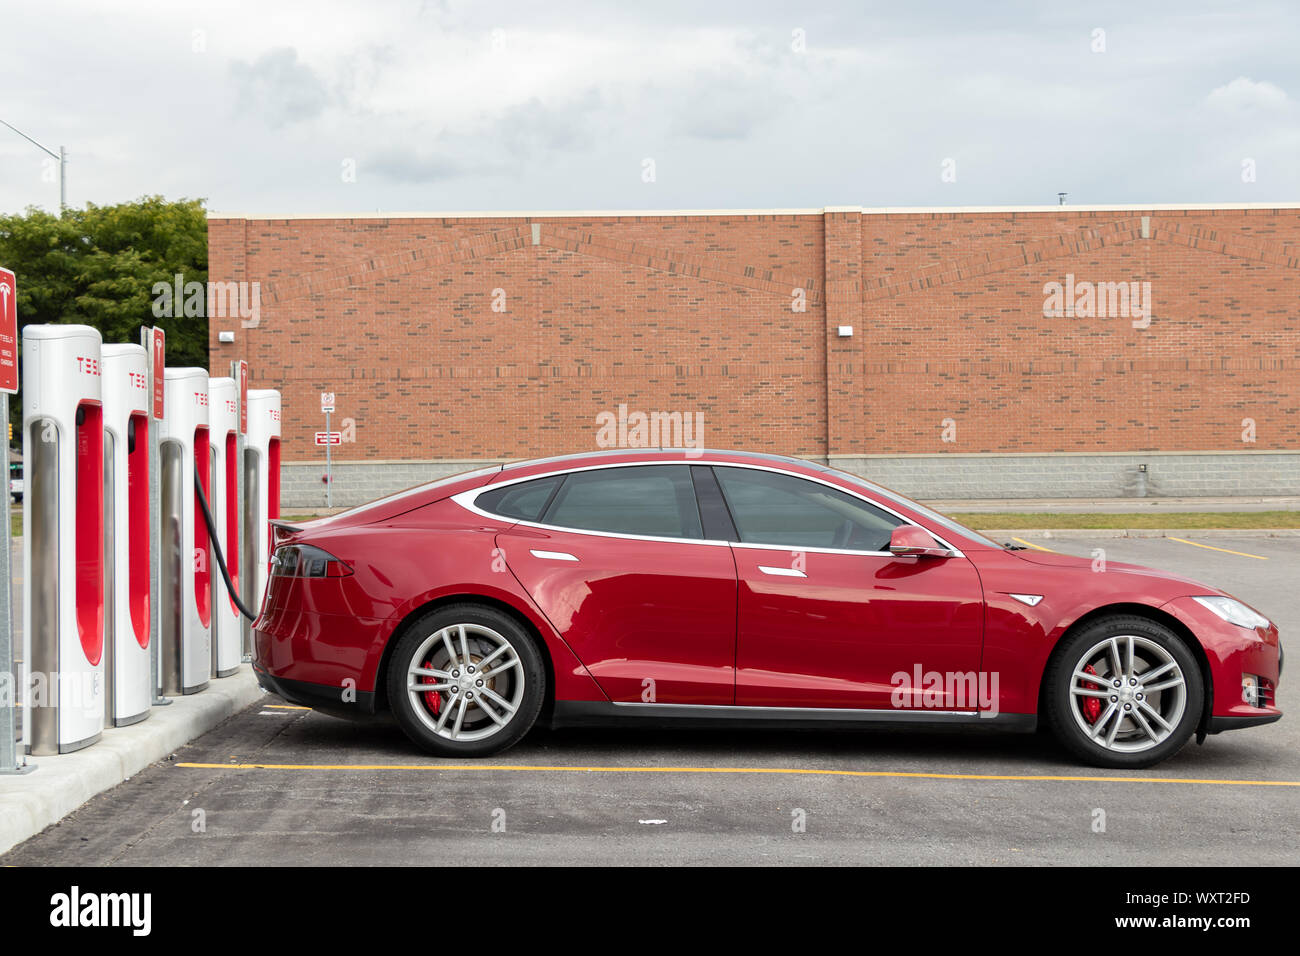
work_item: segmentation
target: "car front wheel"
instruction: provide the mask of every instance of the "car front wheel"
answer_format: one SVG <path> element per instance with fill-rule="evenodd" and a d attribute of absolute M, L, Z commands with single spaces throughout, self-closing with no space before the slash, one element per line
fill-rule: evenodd
<path fill-rule="evenodd" d="M 457 604 L 434 610 L 410 625 L 395 647 L 388 671 L 388 696 L 396 721 L 411 740 L 427 751 L 441 756 L 476 757 L 497 753 L 514 744 L 529 731 L 541 709 L 546 690 L 545 668 L 534 640 L 516 620 L 493 608 L 470 604 Z"/>
<path fill-rule="evenodd" d="M 1200 668 L 1182 638 L 1160 623 L 1140 617 L 1119 614 L 1093 622 L 1069 638 L 1056 654 L 1046 676 L 1045 716 L 1054 734 L 1066 748 L 1090 764 L 1103 767 L 1135 769 L 1152 766 L 1180 750 L 1194 732 L 1203 711 L 1204 689 Z"/>

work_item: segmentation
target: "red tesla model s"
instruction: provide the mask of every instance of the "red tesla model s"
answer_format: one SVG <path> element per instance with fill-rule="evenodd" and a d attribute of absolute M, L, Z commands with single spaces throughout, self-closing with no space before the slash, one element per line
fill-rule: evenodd
<path fill-rule="evenodd" d="M 660 450 L 594 453 L 493 467 L 440 480 L 301 527 L 277 524 L 269 580 L 255 631 L 255 670 L 262 685 L 286 699 L 344 717 L 389 710 L 412 741 L 438 756 L 492 755 L 518 741 L 539 719 L 553 726 L 644 720 L 665 724 L 843 727 L 903 723 L 1033 730 L 1042 720 L 1076 757 L 1099 766 L 1134 768 L 1156 764 L 1197 736 L 1279 720 L 1274 695 L 1282 664 L 1278 630 L 1258 612 L 1216 588 L 1150 569 L 1003 546 L 919 504 L 852 475 L 798 459 L 734 452 Z"/>

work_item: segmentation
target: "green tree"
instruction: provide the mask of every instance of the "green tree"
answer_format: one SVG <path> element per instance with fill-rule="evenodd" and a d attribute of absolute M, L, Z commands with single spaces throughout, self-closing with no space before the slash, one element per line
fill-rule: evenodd
<path fill-rule="evenodd" d="M 207 224 L 203 200 L 168 201 L 157 195 L 131 202 L 66 210 L 61 216 L 29 207 L 25 213 L 0 217 L 0 264 L 16 273 L 19 325 L 54 323 L 85 324 L 100 330 L 105 343 L 138 343 L 142 325 L 160 325 L 167 333 L 167 364 L 172 367 L 208 365 L 208 330 L 205 316 L 186 317 L 178 307 L 171 315 L 155 316 L 153 286 L 160 281 L 172 286 L 178 273 L 184 282 L 207 282 Z M 17 403 L 11 403 L 11 417 L 18 411 Z"/>
<path fill-rule="evenodd" d="M 156 196 L 110 206 L 89 205 L 57 216 L 31 207 L 22 215 L 0 216 L 0 264 L 16 272 L 20 326 L 36 323 L 81 323 L 99 329 L 106 343 L 138 342 L 142 325 L 159 325 L 167 331 L 167 361 L 169 366 L 208 366 L 207 318 L 153 315 L 153 285 L 161 281 L 173 286 L 177 273 L 187 282 L 207 282 L 207 223 L 202 200 L 167 201 Z"/>

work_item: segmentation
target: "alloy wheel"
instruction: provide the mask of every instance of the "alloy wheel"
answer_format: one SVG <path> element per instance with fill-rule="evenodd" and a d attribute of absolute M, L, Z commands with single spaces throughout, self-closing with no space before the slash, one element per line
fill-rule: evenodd
<path fill-rule="evenodd" d="M 406 687 L 414 713 L 425 726 L 437 736 L 451 741 L 472 742 L 493 737 L 511 722 L 523 702 L 526 680 L 519 654 L 510 641 L 495 629 L 479 623 L 458 623 L 435 630 L 418 646 L 407 672 Z"/>
<path fill-rule="evenodd" d="M 1119 634 L 1098 641 L 1077 660 L 1071 674 L 1069 710 L 1077 726 L 1091 742 L 1115 753 L 1140 753 L 1158 746 L 1173 734 L 1183 718 L 1187 703 L 1187 680 L 1178 662 L 1166 647 L 1146 637 L 1132 634 Z"/>

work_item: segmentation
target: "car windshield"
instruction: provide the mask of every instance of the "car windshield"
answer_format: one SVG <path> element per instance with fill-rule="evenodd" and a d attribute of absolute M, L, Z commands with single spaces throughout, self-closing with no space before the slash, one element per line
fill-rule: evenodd
<path fill-rule="evenodd" d="M 994 548 L 1004 548 L 1002 545 L 934 510 L 928 507 L 851 473 L 840 469 L 829 469 L 845 477 L 855 484 L 860 486 L 889 501 L 904 506 L 949 531 L 963 536 L 972 541 Z"/>

